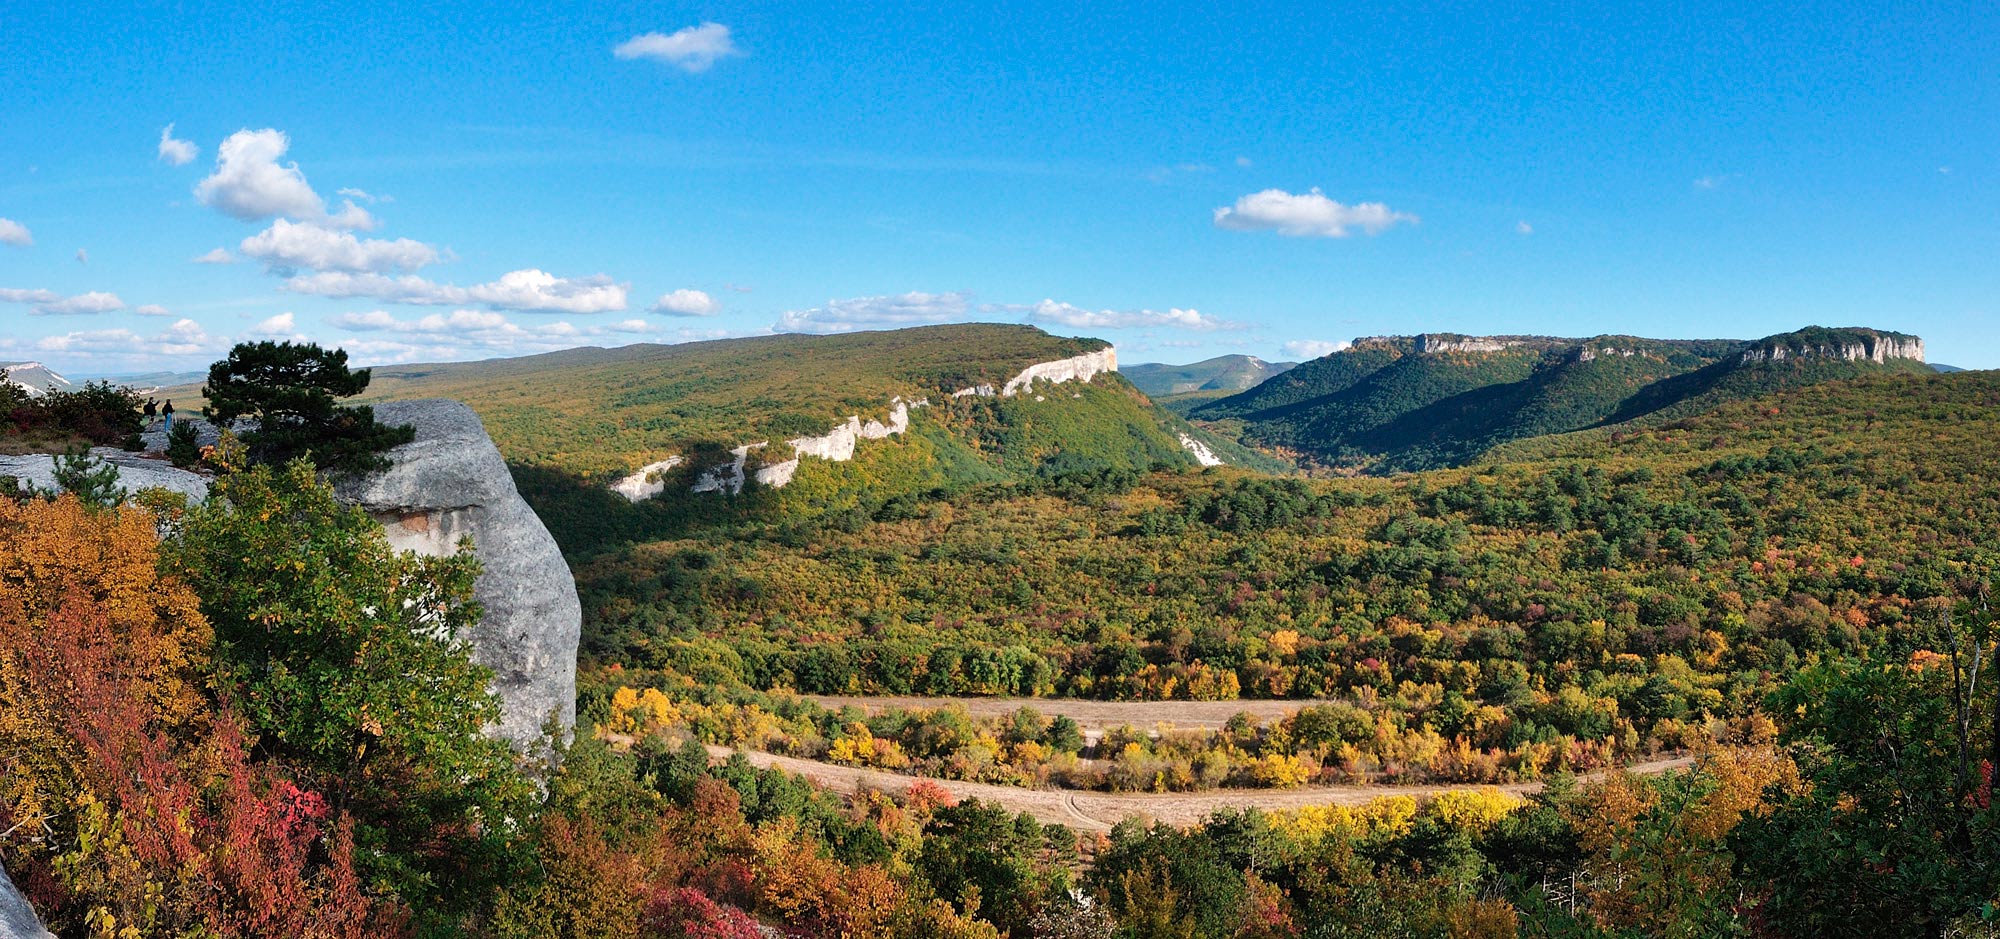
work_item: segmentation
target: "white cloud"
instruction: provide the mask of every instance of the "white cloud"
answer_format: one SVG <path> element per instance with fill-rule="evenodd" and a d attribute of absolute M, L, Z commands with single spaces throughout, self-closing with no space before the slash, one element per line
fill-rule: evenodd
<path fill-rule="evenodd" d="M 336 190 L 336 194 L 346 198 L 358 200 L 365 203 L 387 202 L 395 202 L 392 196 L 379 196 L 357 188 L 344 187 Z"/>
<path fill-rule="evenodd" d="M 1045 299 L 1027 308 L 1027 318 L 1030 322 L 1049 323 L 1084 329 L 1177 328 L 1201 331 L 1242 328 L 1242 324 L 1221 320 L 1192 309 L 1171 308 L 1167 311 L 1141 310 L 1090 310 L 1049 299 Z"/>
<path fill-rule="evenodd" d="M 152 336 L 143 336 L 124 328 L 76 332 L 44 337 L 35 342 L 34 348 L 40 351 L 64 353 L 79 358 L 113 357 L 126 358 L 140 358 L 156 355 L 177 356 L 219 352 L 225 341 L 209 335 L 194 320 L 180 319 L 160 333 Z"/>
<path fill-rule="evenodd" d="M 391 314 L 381 310 L 364 312 L 339 314 L 330 321 L 337 327 L 359 331 L 371 331 L 394 328 L 398 322 Z"/>
<path fill-rule="evenodd" d="M 900 295 L 863 297 L 829 301 L 824 307 L 785 311 L 773 327 L 774 331 L 827 334 L 886 327 L 890 328 L 943 323 L 963 319 L 970 310 L 968 295 L 958 292 L 937 294 L 911 292 Z"/>
<path fill-rule="evenodd" d="M 196 185 L 194 193 L 202 203 L 240 220 L 255 221 L 278 216 L 325 223 L 338 228 L 372 228 L 375 222 L 367 212 L 349 201 L 340 212 L 329 215 L 324 201 L 311 187 L 295 162 L 281 165 L 278 161 L 289 148 L 289 136 L 275 129 L 244 130 L 232 134 L 219 146 L 215 172 Z"/>
<path fill-rule="evenodd" d="M 85 249 L 79 248 L 74 256 L 79 264 L 88 264 L 88 254 Z"/>
<path fill-rule="evenodd" d="M 360 239 L 348 232 L 331 230 L 312 223 L 294 223 L 280 217 L 264 231 L 243 240 L 239 247 L 245 256 L 262 261 L 269 270 L 288 272 L 302 268 L 320 271 L 332 270 L 356 272 L 412 271 L 440 260 L 439 252 L 429 245 L 410 239 Z"/>
<path fill-rule="evenodd" d="M 27 247 L 32 246 L 33 240 L 30 232 L 25 226 L 18 222 L 8 218 L 0 217 L 0 243 L 21 247 Z"/>
<path fill-rule="evenodd" d="M 653 313 L 677 316 L 708 316 L 720 312 L 721 307 L 710 295 L 703 291 L 691 289 L 677 289 L 660 297 L 651 308 Z"/>
<path fill-rule="evenodd" d="M 192 259 L 192 263 L 203 264 L 229 264 L 234 263 L 238 260 L 224 248 L 219 247 Z"/>
<path fill-rule="evenodd" d="M 1286 358 L 1302 361 L 1319 358 L 1350 347 L 1351 343 L 1343 341 L 1307 340 L 1294 340 L 1282 343 L 1281 352 Z"/>
<path fill-rule="evenodd" d="M 145 304 L 135 308 L 131 311 L 136 315 L 154 317 L 163 317 L 172 315 L 168 309 L 158 304 Z"/>
<path fill-rule="evenodd" d="M 414 275 L 390 277 L 375 273 L 326 272 L 292 277 L 284 285 L 293 292 L 340 298 L 366 297 L 390 302 L 417 305 L 449 305 L 481 303 L 497 309 L 584 314 L 626 310 L 629 285 L 617 283 L 603 274 L 582 278 L 563 278 L 532 268 L 508 273 L 493 282 L 465 287 L 436 283 Z"/>
<path fill-rule="evenodd" d="M 0 288 L 0 302 L 31 304 L 31 313 L 35 315 L 85 315 L 111 312 L 124 308 L 122 300 L 113 293 L 93 291 L 65 298 L 47 289 Z"/>
<path fill-rule="evenodd" d="M 1517 222 L 1516 230 L 1520 235 L 1532 235 L 1534 230 L 1531 224 L 1525 220 Z"/>
<path fill-rule="evenodd" d="M 1242 231 L 1269 230 L 1285 236 L 1343 238 L 1356 228 L 1369 235 L 1375 235 L 1400 222 L 1418 223 L 1417 216 L 1393 211 L 1380 202 L 1346 205 L 1328 198 L 1317 187 L 1304 194 L 1293 194 L 1276 188 L 1242 196 L 1233 206 L 1214 209 L 1213 224 L 1219 228 Z"/>
<path fill-rule="evenodd" d="M 176 166 L 186 165 L 194 160 L 200 150 L 192 141 L 173 138 L 172 133 L 175 125 L 171 123 L 162 130 L 158 145 L 158 158 L 163 162 Z"/>
<path fill-rule="evenodd" d="M 1253 165 L 1253 161 L 1248 156 L 1239 156 L 1235 158 L 1235 164 L 1240 168 L 1249 168 Z"/>
<path fill-rule="evenodd" d="M 342 314 L 328 320 L 336 328 L 371 335 L 371 338 L 348 338 L 338 344 L 353 355 L 375 361 L 402 362 L 455 359 L 470 356 L 517 355 L 571 348 L 598 340 L 630 341 L 614 338 L 634 334 L 658 334 L 663 331 L 638 318 L 604 326 L 577 326 L 565 321 L 523 327 L 500 313 L 486 310 L 462 309 L 404 321 L 382 310 Z M 682 330 L 681 342 L 689 338 L 691 331 Z"/>
<path fill-rule="evenodd" d="M 669 35 L 656 32 L 636 36 L 614 48 L 614 55 L 621 60 L 644 58 L 672 65 L 691 73 L 704 72 L 720 59 L 745 54 L 733 43 L 728 26 L 705 21 L 701 25 L 684 28 Z"/>
<path fill-rule="evenodd" d="M 309 341 L 309 337 L 301 333 L 297 327 L 296 318 L 292 312 L 286 311 L 264 319 L 249 331 L 248 335 L 255 338 L 271 340 L 301 342 Z"/>

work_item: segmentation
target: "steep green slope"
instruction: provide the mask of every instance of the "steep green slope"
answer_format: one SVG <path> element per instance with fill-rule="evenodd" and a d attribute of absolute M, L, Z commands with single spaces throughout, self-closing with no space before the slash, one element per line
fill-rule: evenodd
<path fill-rule="evenodd" d="M 726 450 L 741 443 L 820 434 L 850 415 L 886 418 L 891 397 L 940 399 L 961 388 L 1002 383 L 1029 365 L 1103 349 L 1103 340 L 1053 337 L 1031 326 L 964 324 L 829 336 L 783 335 L 671 345 L 635 345 L 612 349 L 585 348 L 511 359 L 377 369 L 367 400 L 449 397 L 468 402 L 480 415 L 499 448 L 510 459 L 588 476 L 624 472 L 674 453 Z"/>
<path fill-rule="evenodd" d="M 1740 351 L 1695 371 L 1656 382 L 1634 394 L 1604 421 L 1608 424 L 1644 419 L 1661 420 L 1702 412 L 1731 401 L 1746 400 L 1774 391 L 1884 372 L 1931 374 L 1936 372 L 1921 361 L 1921 341 L 1911 335 L 1862 328 L 1809 328 L 1748 343 Z"/>
<path fill-rule="evenodd" d="M 1529 377 L 1555 344 L 1539 338 L 1510 338 L 1493 342 L 1495 349 L 1469 345 L 1459 337 L 1422 337 L 1359 341 L 1352 347 L 1302 366 L 1249 392 L 1192 410 L 1192 417 L 1214 420 L 1235 418 L 1243 421 L 1242 440 L 1253 445 L 1309 455 L 1325 465 L 1364 463 L 1377 452 L 1371 442 L 1388 433 L 1388 427 L 1423 409 L 1474 390 L 1521 381 Z"/>
<path fill-rule="evenodd" d="M 1651 340 L 1617 335 L 1590 338 L 1425 336 L 1364 340 L 1241 394 L 1191 407 L 1186 413 L 1213 431 L 1339 471 L 1384 473 L 1459 465 L 1506 441 L 1625 421 L 1669 419 L 1783 389 L 1878 372 L 1928 372 L 1917 337 L 1868 329 L 1809 328 L 1758 340 Z"/>
<path fill-rule="evenodd" d="M 1142 363 L 1121 367 L 1121 373 L 1143 392 L 1156 399 L 1196 392 L 1235 392 L 1253 387 L 1296 366 L 1294 362 L 1270 362 L 1248 355 L 1225 355 L 1185 365 Z"/>
<path fill-rule="evenodd" d="M 1363 451 L 1385 454 L 1372 468 L 1378 471 L 1399 471 L 1457 465 L 1502 442 L 1595 425 L 1609 417 L 1633 394 L 1656 382 L 1698 368 L 1742 347 L 1735 341 L 1667 341 L 1605 335 L 1587 340 L 1570 349 L 1552 352 L 1522 381 L 1479 388 L 1412 412 L 1391 423 L 1361 436 L 1355 443 Z"/>

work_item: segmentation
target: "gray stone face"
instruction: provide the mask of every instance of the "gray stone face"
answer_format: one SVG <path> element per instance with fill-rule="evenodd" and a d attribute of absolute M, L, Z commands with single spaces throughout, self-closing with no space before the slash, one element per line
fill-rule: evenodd
<path fill-rule="evenodd" d="M 204 501 L 208 491 L 207 479 L 198 474 L 173 467 L 170 463 L 156 457 L 109 448 L 91 448 L 92 456 L 118 467 L 120 484 L 131 494 L 147 488 L 166 489 L 186 495 L 192 502 Z M 44 454 L 0 457 L 0 476 L 12 476 L 24 483 L 46 490 L 60 490 L 55 480 L 55 457 Z"/>
<path fill-rule="evenodd" d="M 43 926 L 25 897 L 20 894 L 6 874 L 4 867 L 0 867 L 0 939 L 55 939 Z"/>
<path fill-rule="evenodd" d="M 492 670 L 503 717 L 493 732 L 524 750 L 531 749 L 552 715 L 566 732 L 574 725 L 575 669 L 581 617 L 574 580 L 553 538 L 516 490 L 505 463 L 472 410 L 459 402 L 438 399 L 376 404 L 376 417 L 385 424 L 415 426 L 416 439 L 387 453 L 394 465 L 386 472 L 335 484 L 340 498 L 365 509 L 382 523 L 392 546 L 436 556 L 452 555 L 461 536 L 470 536 L 483 567 L 474 591 L 486 614 L 469 639 L 475 661 Z"/>

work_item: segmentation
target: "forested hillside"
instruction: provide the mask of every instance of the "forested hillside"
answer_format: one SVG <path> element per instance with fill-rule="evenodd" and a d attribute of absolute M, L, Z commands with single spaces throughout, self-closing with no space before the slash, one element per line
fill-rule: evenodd
<path fill-rule="evenodd" d="M 1582 340 L 1545 337 L 1468 337 L 1445 335 L 1367 339 L 1237 395 L 1194 405 L 1186 412 L 1200 423 L 1250 445 L 1298 456 L 1318 466 L 1341 472 L 1383 473 L 1461 465 L 1506 441 L 1643 419 L 1668 419 L 1786 388 L 1880 372 L 1928 372 L 1916 337 L 1865 329 L 1810 328 L 1751 342 L 1659 340 L 1605 335 Z"/>
<path fill-rule="evenodd" d="M 1301 751 L 1330 771 L 1452 768 L 1473 778 L 1508 779 L 1676 745 L 1701 721 L 1744 718 L 1797 667 L 1826 657 L 1866 654 L 1923 619 L 1926 600 L 1950 595 L 1991 561 L 2000 445 L 2000 379 L 1972 373 L 1930 377 L 1894 375 L 1794 390 L 1641 431 L 1575 434 L 1517 446 L 1507 461 L 1386 481 L 1282 481 L 1223 470 L 970 490 L 948 498 L 899 502 L 816 526 L 721 518 L 578 567 L 586 608 L 586 657 L 600 665 L 691 676 L 703 683 L 824 693 L 1073 695 L 1108 698 L 1336 697 L 1366 703 L 1388 735 Z"/>

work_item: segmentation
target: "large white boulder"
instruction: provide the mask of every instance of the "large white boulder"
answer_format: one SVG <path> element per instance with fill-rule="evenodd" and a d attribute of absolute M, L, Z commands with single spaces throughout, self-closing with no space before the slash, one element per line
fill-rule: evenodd
<path fill-rule="evenodd" d="M 474 589 L 485 616 L 469 638 L 474 660 L 494 672 L 493 686 L 503 713 L 493 732 L 524 750 L 532 748 L 552 716 L 567 735 L 575 720 L 575 671 L 582 615 L 573 577 L 552 536 L 518 492 L 506 465 L 473 410 L 456 401 L 434 399 L 377 404 L 374 413 L 383 424 L 415 426 L 416 439 L 387 453 L 393 464 L 387 472 L 339 481 L 335 488 L 342 500 L 362 507 L 382 524 L 392 546 L 436 556 L 455 554 L 460 537 L 470 536 L 482 568 Z"/>

